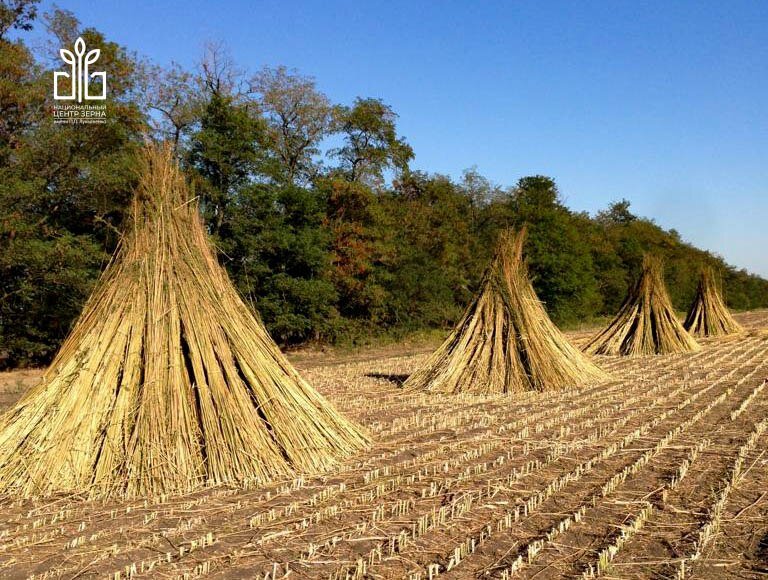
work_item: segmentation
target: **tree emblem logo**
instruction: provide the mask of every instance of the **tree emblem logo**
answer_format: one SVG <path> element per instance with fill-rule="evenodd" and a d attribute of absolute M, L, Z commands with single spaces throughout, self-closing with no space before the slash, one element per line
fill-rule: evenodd
<path fill-rule="evenodd" d="M 81 103 L 85 100 L 105 100 L 107 88 L 106 71 L 90 72 L 90 66 L 100 57 L 100 49 L 93 49 L 86 52 L 86 44 L 80 36 L 74 44 L 74 51 L 62 48 L 59 53 L 63 61 L 70 66 L 69 72 L 54 72 L 54 100 L 74 101 Z M 101 95 L 91 95 L 90 90 L 91 81 L 101 79 Z M 69 79 L 70 94 L 61 94 L 59 82 L 62 79 Z"/>

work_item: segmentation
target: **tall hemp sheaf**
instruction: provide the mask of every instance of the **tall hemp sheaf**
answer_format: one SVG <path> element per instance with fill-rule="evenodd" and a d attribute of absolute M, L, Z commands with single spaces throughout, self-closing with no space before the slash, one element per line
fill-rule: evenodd
<path fill-rule="evenodd" d="M 212 251 L 197 208 L 169 147 L 148 147 L 143 156 L 140 181 L 132 207 L 132 223 L 75 326 L 42 379 L 20 402 L 0 419 L 0 492 L 23 496 L 63 492 L 132 496 L 184 491 L 202 484 L 263 482 L 298 471 L 323 470 L 367 444 L 367 438 L 356 425 L 348 421 L 302 379 L 279 350 L 260 321 L 242 301 Z"/>
<path fill-rule="evenodd" d="M 642 272 L 636 283 L 631 289 L 618 313 L 607 327 L 590 340 L 584 348 L 587 353 L 611 355 L 641 355 L 666 354 L 697 351 L 700 347 L 693 337 L 687 332 L 677 317 L 664 284 L 662 262 L 657 258 L 647 254 L 643 260 Z"/>
<path fill-rule="evenodd" d="M 608 376 L 570 343 L 551 321 L 532 287 L 522 255 L 525 231 L 518 233 L 508 230 L 501 234 L 493 261 L 483 277 L 480 290 L 449 337 L 405 383 L 404 388 L 447 393 L 467 392 L 481 394 L 555 390 L 603 380 Z"/>
<path fill-rule="evenodd" d="M 705 337 L 722 336 L 742 332 L 743 328 L 736 322 L 728 310 L 722 297 L 712 269 L 706 266 L 702 270 L 695 298 L 684 323 L 684 327 L 693 335 L 699 337 Z"/>

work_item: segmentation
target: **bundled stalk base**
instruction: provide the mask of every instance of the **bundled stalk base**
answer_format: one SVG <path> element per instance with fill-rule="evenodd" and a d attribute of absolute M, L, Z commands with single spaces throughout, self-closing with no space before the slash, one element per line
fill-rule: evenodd
<path fill-rule="evenodd" d="M 643 270 L 641 276 L 629 293 L 619 312 L 609 325 L 589 342 L 583 349 L 592 354 L 619 355 L 645 355 L 687 352 L 699 350 L 700 346 L 686 330 L 677 318 L 664 284 L 662 263 L 654 257 L 646 255 L 643 261 Z"/>
<path fill-rule="evenodd" d="M 133 203 L 133 223 L 43 380 L 0 420 L 0 492 L 24 496 L 63 492 L 131 496 L 185 491 L 201 484 L 258 483 L 295 472 L 323 470 L 366 444 L 366 436 L 302 380 L 237 293 L 211 249 L 198 210 L 175 163 L 171 149 L 150 147 L 144 155 L 140 184 Z"/>
<path fill-rule="evenodd" d="M 447 393 L 466 392 L 480 394 L 554 390 L 604 380 L 608 376 L 570 343 L 551 321 L 532 287 L 522 255 L 525 234 L 506 231 L 500 238 L 494 260 L 486 272 L 479 292 L 449 337 L 405 383 L 405 388 Z"/>
<path fill-rule="evenodd" d="M 723 336 L 742 332 L 743 328 L 736 322 L 728 310 L 723 300 L 715 279 L 712 269 L 707 267 L 702 270 L 695 298 L 683 326 L 693 335 L 699 337 L 706 337 Z"/>

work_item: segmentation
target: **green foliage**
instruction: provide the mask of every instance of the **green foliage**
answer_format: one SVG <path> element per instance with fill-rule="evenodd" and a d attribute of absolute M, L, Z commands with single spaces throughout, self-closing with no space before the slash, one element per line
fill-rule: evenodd
<path fill-rule="evenodd" d="M 292 185 L 274 186 L 256 184 L 244 189 L 233 202 L 233 207 L 221 233 L 223 252 L 227 266 L 241 293 L 250 300 L 269 328 L 274 338 L 284 344 L 334 336 L 337 315 L 335 310 L 336 292 L 332 283 L 323 277 L 329 266 L 328 236 L 322 225 L 325 209 L 322 197 L 311 190 Z"/>
<path fill-rule="evenodd" d="M 352 107 L 337 107 L 337 116 L 344 139 L 344 146 L 331 151 L 331 156 L 338 158 L 340 162 L 340 169 L 350 181 L 363 181 L 374 184 L 381 184 L 385 168 L 391 168 L 399 172 L 407 171 L 409 162 L 413 157 L 413 151 L 404 139 L 397 136 L 395 121 L 397 116 L 390 107 L 378 99 L 369 98 L 365 99 L 357 98 Z"/>
<path fill-rule="evenodd" d="M 591 248 L 583 231 L 590 226 L 589 219 L 574 214 L 562 205 L 556 185 L 552 179 L 542 176 L 532 176 L 521 179 L 506 202 L 509 222 L 518 227 L 528 226 L 528 236 L 526 247 L 534 287 L 552 317 L 558 322 L 570 322 L 590 316 L 599 311 L 602 301 L 598 291 L 596 274 Z"/>
<path fill-rule="evenodd" d="M 3 244 L 4 251 L 0 254 L 0 270 L 4 274 L 0 280 L 0 363 L 23 366 L 48 360 L 69 331 L 71 323 L 79 313 L 102 264 L 103 256 L 102 247 L 86 236 L 77 236 L 67 233 L 51 236 L 34 227 L 24 231 L 16 230 L 12 232 L 0 229 L 0 236 L 8 237 L 13 233 L 13 239 Z"/>
<path fill-rule="evenodd" d="M 200 120 L 200 128 L 192 139 L 187 159 L 199 178 L 196 182 L 200 203 L 204 216 L 212 234 L 218 235 L 226 217 L 228 206 L 239 191 L 250 183 L 250 178 L 264 161 L 260 144 L 263 140 L 264 122 L 250 115 L 246 105 L 236 103 L 232 95 L 213 92 Z"/>
<path fill-rule="evenodd" d="M 119 239 L 134 184 L 133 154 L 147 135 L 172 140 L 192 181 L 219 257 L 242 294 L 260 313 L 271 334 L 283 345 L 312 340 L 347 341 L 358 337 L 448 327 L 456 321 L 476 290 L 500 230 L 510 225 L 529 229 L 526 253 L 536 291 L 555 322 L 568 325 L 615 313 L 639 271 L 644 251 L 663 257 L 667 284 L 675 307 L 685 311 L 693 295 L 700 265 L 708 264 L 721 274 L 727 305 L 736 309 L 768 307 L 768 281 L 727 265 L 721 258 L 686 244 L 679 234 L 633 214 L 628 200 L 617 201 L 594 217 L 569 210 L 563 203 L 553 179 L 540 175 L 525 177 L 506 191 L 470 169 L 458 181 L 409 169 L 415 153 L 397 130 L 397 114 L 379 99 L 358 98 L 349 106 L 334 104 L 318 90 L 314 80 L 282 67 L 266 68 L 247 79 L 216 46 L 208 50 L 198 72 L 149 65 L 92 29 L 81 30 L 76 15 L 56 8 L 43 19 L 56 46 L 71 45 L 78 36 L 101 51 L 99 64 L 109 75 L 108 123 L 83 127 L 51 123 L 51 62 L 36 59 L 22 40 L 10 41 L 7 33 L 21 34 L 35 23 L 35 0 L 0 1 L 0 367 L 47 363 L 67 333 Z"/>
<path fill-rule="evenodd" d="M 113 80 L 107 104 L 109 118 L 107 124 L 83 127 L 53 124 L 50 114 L 50 73 L 37 63 L 23 44 L 0 40 L 0 107 L 3 113 L 0 125 L 0 366 L 47 362 L 69 330 L 118 239 L 117 233 L 133 189 L 132 159 L 138 142 L 143 115 L 134 101 L 133 85 L 136 81 L 136 64 L 124 50 L 93 30 L 80 31 L 88 45 L 101 48 L 101 63 Z"/>
<path fill-rule="evenodd" d="M 388 320 L 387 309 L 389 294 L 383 283 L 386 276 L 386 269 L 382 267 L 386 257 L 384 219 L 383 209 L 378 199 L 367 186 L 338 177 L 333 177 L 317 181 L 317 191 L 327 202 L 323 225 L 328 235 L 330 258 L 327 276 L 338 293 L 338 312 L 346 320 L 363 320 L 372 325 L 386 324 Z"/>
<path fill-rule="evenodd" d="M 386 214 L 382 226 L 382 235 L 387 252 L 383 265 L 387 270 L 382 283 L 389 293 L 388 322 L 394 325 L 404 325 L 414 328 L 439 325 L 446 326 L 457 318 L 470 298 L 478 280 L 469 278 L 469 269 L 473 261 L 474 238 L 466 217 L 469 210 L 469 199 L 447 178 L 440 176 L 431 177 L 418 172 L 406 176 L 398 183 L 393 191 L 381 196 L 380 201 Z"/>

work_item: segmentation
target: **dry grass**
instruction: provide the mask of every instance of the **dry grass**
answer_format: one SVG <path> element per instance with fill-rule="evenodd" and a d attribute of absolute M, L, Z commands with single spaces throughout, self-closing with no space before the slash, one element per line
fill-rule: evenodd
<path fill-rule="evenodd" d="M 716 282 L 714 273 L 711 268 L 703 268 L 696 295 L 685 321 L 684 326 L 688 332 L 697 337 L 708 337 L 723 336 L 738 333 L 743 331 L 742 327 L 738 324 L 728 310 L 721 296 L 721 290 Z"/>
<path fill-rule="evenodd" d="M 151 148 L 143 156 L 140 184 L 132 207 L 132 224 L 75 326 L 40 383 L 0 420 L 0 492 L 24 496 L 64 492 L 131 496 L 184 491 L 201 484 L 263 482 L 298 471 L 324 470 L 366 444 L 366 436 L 305 382 L 283 356 L 258 319 L 241 300 L 211 249 L 197 209 L 169 148 Z"/>
<path fill-rule="evenodd" d="M 485 273 L 479 292 L 449 337 L 434 353 L 405 383 L 405 388 L 446 393 L 470 392 L 479 394 L 556 390 L 605 380 L 606 375 L 567 340 L 552 322 L 537 297 L 528 277 L 527 268 L 522 256 L 525 232 L 516 234 L 509 230 L 502 234 L 492 263 Z"/>
<path fill-rule="evenodd" d="M 660 260 L 647 254 L 643 261 L 643 270 L 638 280 L 629 293 L 618 313 L 608 326 L 587 343 L 584 349 L 587 353 L 607 355 L 639 355 L 666 354 L 697 351 L 700 347 L 693 337 L 688 333 L 677 318 L 663 280 L 663 268 Z"/>

